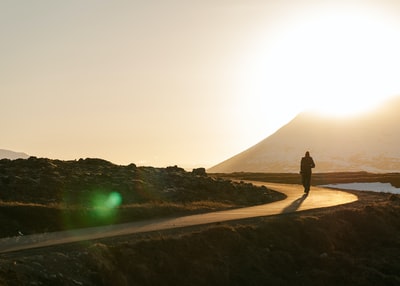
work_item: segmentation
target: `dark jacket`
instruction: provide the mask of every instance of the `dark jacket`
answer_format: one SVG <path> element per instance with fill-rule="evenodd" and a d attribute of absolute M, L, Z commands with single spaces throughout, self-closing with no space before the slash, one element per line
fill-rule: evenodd
<path fill-rule="evenodd" d="M 305 175 L 313 173 L 312 172 L 312 168 L 316 167 L 315 166 L 315 164 L 312 158 L 313 157 L 307 156 L 309 157 L 305 156 L 306 157 L 302 157 L 301 162 L 301 164 L 300 169 L 301 167 L 300 173 Z"/>

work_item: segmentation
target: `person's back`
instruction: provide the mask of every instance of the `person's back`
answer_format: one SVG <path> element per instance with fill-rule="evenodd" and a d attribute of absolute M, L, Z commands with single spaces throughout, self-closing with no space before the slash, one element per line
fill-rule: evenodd
<path fill-rule="evenodd" d="M 301 173 L 307 174 L 311 174 L 312 170 L 315 166 L 315 164 L 312 158 L 312 157 L 306 155 L 305 157 L 302 157 L 301 164 Z"/>

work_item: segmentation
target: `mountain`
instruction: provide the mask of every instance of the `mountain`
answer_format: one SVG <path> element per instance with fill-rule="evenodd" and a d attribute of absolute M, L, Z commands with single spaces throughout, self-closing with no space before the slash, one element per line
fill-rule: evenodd
<path fill-rule="evenodd" d="M 400 172 L 400 97 L 395 97 L 380 106 L 376 110 L 351 118 L 334 118 L 315 114 L 309 112 L 301 113 L 290 122 L 262 141 L 241 153 L 209 169 L 209 173 L 254 172 L 299 172 L 300 159 L 308 150 L 316 163 L 315 172 L 364 171 L 380 173 L 385 172 Z"/>
<path fill-rule="evenodd" d="M 21 152 L 16 152 L 8 150 L 2 149 L 0 149 L 0 159 L 9 159 L 13 160 L 18 159 L 25 159 L 29 158 L 29 155 L 26 154 Z"/>

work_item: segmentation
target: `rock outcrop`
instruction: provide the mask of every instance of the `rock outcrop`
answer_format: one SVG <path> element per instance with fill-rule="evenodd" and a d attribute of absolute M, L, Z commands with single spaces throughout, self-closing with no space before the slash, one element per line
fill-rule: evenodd
<path fill-rule="evenodd" d="M 90 206 L 94 196 L 117 193 L 125 205 L 153 202 L 176 202 L 180 203 L 211 200 L 215 202 L 229 203 L 234 200 L 244 205 L 264 203 L 269 200 L 269 190 L 244 183 L 238 183 L 208 176 L 203 167 L 189 172 L 177 166 L 163 168 L 145 167 L 138 167 L 134 164 L 124 166 L 116 165 L 104 160 L 91 158 L 72 161 L 53 160 L 42 158 L 31 157 L 27 159 L 10 160 L 6 159 L 0 160 L 0 199 L 4 202 L 10 201 L 14 202 L 33 203 L 46 205 L 50 203 L 67 205 Z"/>

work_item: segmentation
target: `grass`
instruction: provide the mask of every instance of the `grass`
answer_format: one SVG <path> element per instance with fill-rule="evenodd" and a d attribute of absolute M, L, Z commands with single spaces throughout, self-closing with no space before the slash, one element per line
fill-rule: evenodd
<path fill-rule="evenodd" d="M 312 185 L 339 184 L 339 183 L 372 182 L 376 182 L 389 183 L 396 187 L 400 188 L 400 173 L 387 173 L 383 174 L 379 173 L 357 172 L 334 172 L 330 173 L 314 173 L 312 176 Z M 293 184 L 301 184 L 301 178 L 299 174 L 293 173 L 261 173 L 239 172 L 238 173 L 222 174 L 213 174 L 216 176 L 232 179 L 236 179 L 260 181 Z"/>
<path fill-rule="evenodd" d="M 247 223 L 215 225 L 204 230 L 178 235 L 155 236 L 145 240 L 110 244 L 106 242 L 93 244 L 90 249 L 88 256 L 94 271 L 99 274 L 92 280 L 99 285 L 107 285 L 108 281 L 114 281 L 116 285 L 299 285 L 400 285 L 400 259 L 398 252 L 400 245 L 400 196 L 383 195 L 384 197 L 380 202 L 364 205 L 356 203 L 349 207 L 340 207 L 323 211 L 313 211 L 297 214 L 261 219 Z M 108 261 L 107 266 L 101 261 Z"/>
<path fill-rule="evenodd" d="M 20 232 L 27 234 L 66 230 L 73 228 L 80 228 L 135 221 L 160 217 L 176 216 L 190 214 L 207 212 L 232 208 L 236 205 L 218 202 L 208 201 L 196 201 L 183 203 L 159 202 L 123 205 L 116 208 L 90 207 L 84 207 L 77 205 L 68 205 L 56 203 L 49 205 L 34 203 L 12 202 L 0 202 L 0 222 L 3 226 L 0 232 L 3 237 L 8 236 L 13 236 Z"/>
<path fill-rule="evenodd" d="M 258 285 L 351 286 L 400 285 L 400 195 L 354 191 L 361 200 L 346 205 L 263 218 L 257 218 L 213 225 L 103 239 L 3 255 L 0 261 L 0 285 L 114 285 L 118 286 L 135 285 Z M 207 208 L 228 207 L 232 205 L 202 200 L 194 202 L 129 204 L 119 207 L 118 211 L 126 211 L 126 217 L 145 213 L 156 214 L 176 212 L 178 208 L 200 211 Z M 17 223 L 27 219 L 43 222 L 43 227 L 57 217 L 49 211 L 62 210 L 60 204 L 43 211 L 47 206 L 36 204 L 5 204 L 0 209 L 0 217 L 5 210 L 10 212 L 8 217 L 19 216 Z M 287 175 L 281 174 L 272 177 L 281 180 L 285 175 L 295 180 L 295 174 Z M 3 220 L 3 227 L 8 227 L 13 222 Z M 72 211 L 91 211 L 76 207 Z M 75 223 L 80 219 L 70 218 Z"/>
<path fill-rule="evenodd" d="M 283 195 L 263 187 L 259 187 L 246 183 L 240 183 L 208 176 L 203 168 L 188 172 L 176 166 L 163 168 L 138 167 L 133 164 L 123 167 L 100 159 L 81 159 L 77 161 L 65 161 L 31 157 L 25 160 L 0 160 L 0 222 L 3 226 L 0 230 L 0 237 L 62 230 L 128 222 L 140 220 L 205 212 L 267 203 L 282 199 Z"/>

